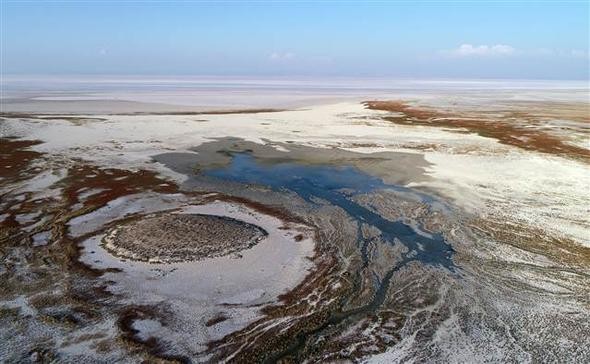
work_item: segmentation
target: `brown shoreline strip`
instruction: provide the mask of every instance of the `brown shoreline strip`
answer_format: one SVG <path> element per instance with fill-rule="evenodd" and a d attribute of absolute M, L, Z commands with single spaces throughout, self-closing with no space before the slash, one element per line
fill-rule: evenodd
<path fill-rule="evenodd" d="M 527 128 L 523 125 L 518 125 L 510 120 L 492 119 L 469 115 L 454 114 L 447 112 L 439 112 L 435 110 L 413 107 L 402 101 L 367 101 L 362 103 L 369 109 L 400 113 L 404 115 L 383 116 L 383 119 L 400 125 L 411 125 L 441 127 L 455 129 L 466 129 L 470 132 L 485 137 L 496 139 L 502 144 L 514 146 L 522 149 L 544 153 L 552 154 L 575 159 L 590 164 L 590 150 L 566 143 L 558 137 L 534 128 Z"/>

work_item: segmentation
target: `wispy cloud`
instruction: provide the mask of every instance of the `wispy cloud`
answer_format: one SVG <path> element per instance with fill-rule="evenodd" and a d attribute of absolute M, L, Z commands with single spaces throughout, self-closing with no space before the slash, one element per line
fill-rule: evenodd
<path fill-rule="evenodd" d="M 557 49 L 543 48 L 534 49 L 529 51 L 522 52 L 527 55 L 540 56 L 547 56 L 565 58 L 581 59 L 590 58 L 590 53 L 588 50 L 576 49 Z"/>
<path fill-rule="evenodd" d="M 269 59 L 273 61 L 281 61 L 290 60 L 294 58 L 295 58 L 295 54 L 290 52 L 283 52 L 285 53 L 277 52 L 273 52 L 269 55 Z"/>
<path fill-rule="evenodd" d="M 588 50 L 576 49 L 558 49 L 546 48 L 524 49 L 517 49 L 511 46 L 503 44 L 489 45 L 483 45 L 462 44 L 458 48 L 440 51 L 440 54 L 447 57 L 462 58 L 486 58 L 511 56 L 526 57 L 552 57 L 580 59 L 590 58 L 590 53 Z"/>
<path fill-rule="evenodd" d="M 458 48 L 450 50 L 444 51 L 442 52 L 445 54 L 458 57 L 478 57 L 501 56 L 508 56 L 514 54 L 517 50 L 511 46 L 502 44 L 490 45 L 483 45 L 461 44 Z"/>
<path fill-rule="evenodd" d="M 590 51 L 586 50 L 574 49 L 570 51 L 570 55 L 575 58 L 590 58 Z"/>
<path fill-rule="evenodd" d="M 463 44 L 458 50 L 459 54 L 462 55 L 510 55 L 514 53 L 515 49 L 508 45 L 499 44 L 491 46 L 483 45 L 478 46 L 474 47 L 474 46 L 467 44 Z"/>

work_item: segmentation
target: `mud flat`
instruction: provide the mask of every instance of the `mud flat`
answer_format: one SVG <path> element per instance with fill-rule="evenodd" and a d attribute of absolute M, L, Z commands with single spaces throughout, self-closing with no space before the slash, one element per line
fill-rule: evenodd
<path fill-rule="evenodd" d="M 545 340 L 541 349 L 534 332 L 541 327 L 534 317 L 542 313 L 548 321 L 568 316 L 553 299 L 537 302 L 531 311 L 522 311 L 521 302 L 535 302 L 541 282 L 548 279 L 553 263 L 532 272 L 525 265 L 546 259 L 512 247 L 501 259 L 517 259 L 505 264 L 492 263 L 499 257 L 489 245 L 491 226 L 483 227 L 480 222 L 429 195 L 375 179 L 355 168 L 341 166 L 338 151 L 332 154 L 333 160 L 327 165 L 309 160 L 302 162 L 297 148 L 280 159 L 240 140 L 221 140 L 192 149 L 198 153 L 181 156 L 168 166 L 178 171 L 186 170 L 191 158 L 199 173 L 185 182 L 184 187 L 192 190 L 207 187 L 212 178 L 218 187 L 233 191 L 235 184 L 252 186 L 247 194 L 250 198 L 263 200 L 270 195 L 274 204 L 285 199 L 284 193 L 275 197 L 276 192 L 291 191 L 295 196 L 287 196 L 291 211 L 300 211 L 318 227 L 317 243 L 325 261 L 317 265 L 324 273 L 310 275 L 305 285 L 293 290 L 281 306 L 266 309 L 266 316 L 244 329 L 224 338 L 211 347 L 214 359 L 237 357 L 249 361 L 301 360 L 305 358 L 318 361 L 368 357 L 392 347 L 389 354 L 374 359 L 387 361 L 444 358 L 454 358 L 457 352 L 447 340 L 437 344 L 439 335 L 461 341 L 460 347 L 485 346 L 484 350 L 463 350 L 459 354 L 479 361 L 492 355 L 504 358 L 531 358 L 526 350 L 535 350 L 556 357 L 565 354 L 557 341 Z M 562 282 L 577 298 L 570 302 L 583 317 L 589 314 L 575 302 L 584 296 L 584 264 L 573 269 L 581 275 Z M 521 337 L 512 344 L 495 321 L 499 316 L 503 322 L 512 322 Z M 494 244 L 530 244 L 536 237 L 523 235 L 519 238 L 494 235 Z M 549 336 L 557 338 L 567 326 L 585 331 L 585 325 L 579 326 L 572 319 L 555 326 Z M 455 336 L 454 331 L 470 330 L 457 324 L 485 331 L 482 337 Z M 401 334 L 399 330 L 419 330 L 425 327 L 434 328 L 418 338 Z M 561 289 L 546 283 L 542 285 L 544 292 L 560 295 Z M 482 309 L 490 319 L 473 316 L 472 305 Z M 208 165 L 209 157 L 216 153 L 223 159 Z M 526 282 L 514 277 L 537 276 L 538 280 Z M 577 265 L 571 261 L 560 268 L 568 270 Z M 589 353 L 565 351 L 572 355 L 583 357 Z M 510 288 L 502 288 L 498 283 L 510 281 Z M 280 321 L 288 313 L 292 316 L 288 323 Z M 491 291 L 502 296 L 501 304 Z M 454 312 L 463 317 L 458 324 Z M 155 156 L 161 161 L 171 156 Z M 526 230 L 521 227 L 519 233 L 524 235 Z M 364 158 L 357 156 L 359 165 Z M 488 278 L 481 278 L 484 271 Z"/>
<path fill-rule="evenodd" d="M 111 253 L 120 257 L 151 262 L 181 262 L 228 255 L 250 248 L 257 243 L 268 234 L 259 227 L 223 216 L 178 214 L 167 214 L 162 216 L 148 216 L 117 227 L 110 231 L 103 240 L 104 245 Z"/>
<path fill-rule="evenodd" d="M 590 203 L 585 182 L 590 177 L 584 141 L 588 134 L 585 94 L 568 90 L 470 90 L 393 96 L 364 103 L 347 101 L 274 112 L 193 114 L 184 110 L 169 114 L 87 115 L 4 114 L 0 120 L 1 146 L 0 255 L 0 359 L 10 362 L 50 361 L 215 362 L 488 362 L 586 362 L 590 360 L 588 288 L 590 284 L 587 207 Z"/>

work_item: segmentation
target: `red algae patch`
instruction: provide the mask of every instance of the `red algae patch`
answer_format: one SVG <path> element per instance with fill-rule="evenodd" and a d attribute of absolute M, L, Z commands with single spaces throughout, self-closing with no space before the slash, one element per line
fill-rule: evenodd
<path fill-rule="evenodd" d="M 72 168 L 68 171 L 68 175 L 62 182 L 65 186 L 64 194 L 70 204 L 81 202 L 82 196 L 92 190 L 97 192 L 88 196 L 83 202 L 84 207 L 99 207 L 119 197 L 141 192 L 146 191 L 151 191 L 163 193 L 173 193 L 177 192 L 177 186 L 170 182 L 159 177 L 156 173 L 151 171 L 141 170 L 134 172 L 121 169 L 111 168 L 101 168 L 89 165 L 80 165 Z"/>
<path fill-rule="evenodd" d="M 35 145 L 41 144 L 41 142 L 36 140 L 18 140 L 7 138 L 0 138 L 0 178 L 5 179 L 18 179 L 19 176 L 32 161 L 42 156 L 42 154 L 38 152 L 30 150 L 28 148 Z M 23 176 L 25 179 L 27 176 Z"/>

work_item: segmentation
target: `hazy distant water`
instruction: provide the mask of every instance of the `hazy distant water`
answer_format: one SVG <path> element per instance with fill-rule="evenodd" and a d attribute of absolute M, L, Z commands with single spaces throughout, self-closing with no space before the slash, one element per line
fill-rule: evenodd
<path fill-rule="evenodd" d="M 378 98 L 400 98 L 453 96 L 485 98 L 547 100 L 588 101 L 589 85 L 587 81 L 495 80 L 422 80 L 375 78 L 309 78 L 251 77 L 143 76 L 5 76 L 1 79 L 3 111 L 44 111 L 80 111 L 87 107 L 91 109 L 101 103 L 101 108 L 109 108 L 104 103 L 109 101 L 134 111 L 168 109 L 173 106 L 195 109 L 220 108 L 293 107 L 321 103 L 364 100 Z"/>

